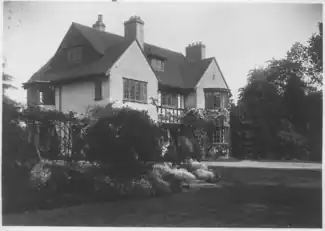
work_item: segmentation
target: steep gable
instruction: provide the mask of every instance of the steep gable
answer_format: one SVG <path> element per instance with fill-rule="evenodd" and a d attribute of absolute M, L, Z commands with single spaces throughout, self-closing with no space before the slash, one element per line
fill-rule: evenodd
<path fill-rule="evenodd" d="M 197 85 L 197 84 L 201 79 L 207 69 L 213 60 L 213 58 L 209 58 L 207 59 L 206 59 L 194 62 L 187 62 L 183 64 L 182 69 L 182 75 L 185 87 L 192 88 Z"/>
<path fill-rule="evenodd" d="M 72 26 L 75 28 L 87 39 L 97 52 L 104 54 L 107 48 L 120 43 L 125 39 L 121 36 L 106 32 L 97 30 L 74 22 L 73 21 Z"/>
<path fill-rule="evenodd" d="M 103 55 L 100 59 L 90 63 L 86 65 L 82 65 L 72 68 L 65 70 L 52 71 L 48 71 L 46 76 L 46 80 L 51 81 L 65 81 L 77 78 L 90 76 L 95 75 L 104 75 L 125 51 L 129 47 L 132 42 L 122 42 L 114 46 L 107 48 Z"/>
<path fill-rule="evenodd" d="M 211 61 L 203 74 L 201 79 L 197 82 L 196 87 L 205 88 L 217 88 L 230 90 L 229 89 L 228 85 L 215 58 L 212 58 Z"/>
<path fill-rule="evenodd" d="M 130 44 L 121 36 L 106 32 L 97 30 L 77 23 L 72 23 L 71 27 L 62 42 L 55 56 L 45 65 L 47 68 L 42 67 L 39 71 L 35 73 L 29 81 L 30 82 L 37 80 L 59 81 L 100 74 L 104 74 L 126 49 Z M 165 61 L 164 70 L 160 71 L 154 70 L 160 85 L 174 88 L 185 89 L 192 89 L 196 87 L 212 62 L 213 58 L 206 59 L 194 62 L 188 61 L 182 53 L 177 52 L 162 48 L 145 42 L 144 47 L 144 54 L 147 59 L 149 55 L 164 57 Z M 89 60 L 79 65 L 71 67 L 64 66 L 62 59 L 58 59 L 58 54 L 72 43 L 81 43 L 85 45 L 91 54 Z M 228 88 L 228 87 L 221 73 L 224 84 L 218 84 L 222 87 Z M 57 60 L 61 60 L 61 65 L 52 65 Z M 219 67 L 219 72 L 221 72 Z"/>

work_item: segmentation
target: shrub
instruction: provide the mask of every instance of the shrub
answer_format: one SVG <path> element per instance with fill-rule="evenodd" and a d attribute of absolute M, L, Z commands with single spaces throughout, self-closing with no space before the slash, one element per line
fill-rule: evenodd
<path fill-rule="evenodd" d="M 32 169 L 30 175 L 30 181 L 32 188 L 39 190 L 45 189 L 49 189 L 54 191 L 58 193 L 67 190 L 69 186 L 69 181 L 68 170 L 63 167 L 59 166 L 50 165 L 46 163 L 40 163 L 36 164 Z"/>
<path fill-rule="evenodd" d="M 139 178 L 141 179 L 137 179 L 132 182 L 132 187 L 130 190 L 130 194 L 135 197 L 146 197 L 144 198 L 150 197 L 155 195 L 155 191 L 151 182 L 147 179 L 143 177 Z"/>
<path fill-rule="evenodd" d="M 170 187 L 170 183 L 162 179 L 162 176 L 156 171 L 152 171 L 148 173 L 148 178 L 154 189 L 156 195 L 161 195 L 170 194 L 172 191 Z"/>
<path fill-rule="evenodd" d="M 143 111 L 139 111 L 128 108 L 115 108 L 110 106 L 101 109 L 96 107 L 96 116 L 97 120 L 87 129 L 84 140 L 88 147 L 86 153 L 86 158 L 91 161 L 96 161 L 107 166 L 107 174 L 113 177 L 131 178 L 143 174 L 149 170 L 148 166 L 144 164 L 140 164 L 143 162 L 154 161 L 160 157 L 161 151 L 158 140 L 159 140 L 160 130 L 156 124 L 152 121 L 147 113 Z"/>
<path fill-rule="evenodd" d="M 201 154 L 201 150 L 200 145 L 199 145 L 197 140 L 193 137 L 194 138 L 189 138 L 185 136 L 182 136 L 178 137 L 178 159 L 179 163 L 189 158 L 200 160 L 202 156 Z"/>
<path fill-rule="evenodd" d="M 193 171 L 193 173 L 197 178 L 197 179 L 201 180 L 212 181 L 216 177 L 214 173 L 210 171 L 203 169 L 197 169 Z"/>

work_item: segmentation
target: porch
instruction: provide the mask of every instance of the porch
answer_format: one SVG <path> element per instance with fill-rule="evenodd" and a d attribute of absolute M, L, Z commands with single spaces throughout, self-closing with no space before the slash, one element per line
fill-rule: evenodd
<path fill-rule="evenodd" d="M 170 139 L 177 140 L 177 137 L 182 136 L 186 134 L 187 126 L 181 122 L 182 115 L 185 115 L 186 109 L 171 107 L 161 106 L 157 106 L 158 118 L 162 128 L 165 129 L 166 133 Z M 201 147 L 208 145 L 209 146 L 218 150 L 224 150 L 228 154 L 230 150 L 230 135 L 229 116 L 228 118 L 220 120 L 215 128 L 211 131 L 207 133 L 210 144 L 205 144 L 201 136 L 202 134 L 201 128 L 194 128 L 193 133 L 193 137 L 196 137 Z M 220 109 L 212 109 L 208 110 L 213 117 L 214 113 L 217 116 L 218 113 L 215 113 Z"/>

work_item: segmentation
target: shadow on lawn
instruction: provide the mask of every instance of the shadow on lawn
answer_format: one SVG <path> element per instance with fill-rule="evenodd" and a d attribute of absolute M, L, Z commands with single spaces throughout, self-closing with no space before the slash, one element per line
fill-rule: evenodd
<path fill-rule="evenodd" d="M 60 225 L 73 226 L 139 226 L 168 227 L 172 226 L 181 227 L 282 227 L 305 228 L 321 228 L 322 224 L 322 201 L 321 188 L 294 188 L 283 186 L 253 186 L 241 184 L 237 184 L 230 186 L 224 186 L 220 188 L 205 188 L 171 196 L 159 198 L 154 198 L 142 200 L 117 202 L 113 203 L 94 203 L 65 209 L 23 214 L 17 214 L 7 215 L 3 217 L 3 225 L 41 225 L 56 226 Z"/>
<path fill-rule="evenodd" d="M 234 225 L 238 227 L 257 227 L 261 226 L 290 227 L 306 227 L 320 228 L 322 225 L 322 194 L 320 188 L 295 188 L 282 185 L 274 186 L 262 186 L 256 185 L 252 186 L 236 184 L 238 185 L 228 188 L 227 192 L 222 196 L 226 202 L 225 204 L 221 204 L 226 212 L 221 215 L 226 220 L 232 217 L 236 220 L 230 220 L 229 225 Z M 202 190 L 202 195 L 198 195 L 198 197 L 212 197 L 212 191 Z"/>

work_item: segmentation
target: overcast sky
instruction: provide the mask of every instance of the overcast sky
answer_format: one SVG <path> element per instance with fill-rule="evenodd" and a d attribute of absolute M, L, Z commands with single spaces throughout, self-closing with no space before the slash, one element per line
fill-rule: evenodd
<path fill-rule="evenodd" d="M 232 92 L 236 98 L 238 88 L 245 86 L 248 71 L 258 65 L 262 65 L 273 57 L 278 58 L 283 57 L 294 42 L 298 41 L 304 43 L 317 29 L 317 22 L 322 21 L 322 5 L 318 4 L 244 3 L 219 3 L 215 2 L 205 3 L 132 3 L 76 2 L 12 2 L 4 4 L 3 53 L 8 63 L 5 71 L 16 78 L 14 83 L 21 90 L 9 91 L 11 97 L 21 102 L 26 102 L 26 92 L 21 89 L 21 84 L 29 79 L 55 52 L 68 29 L 73 21 L 90 26 L 97 20 L 97 14 L 102 13 L 107 31 L 121 35 L 125 32 L 123 22 L 133 15 L 139 15 L 145 23 L 144 32 L 146 42 L 176 51 L 184 53 L 188 44 L 197 41 L 202 41 L 206 46 L 206 56 L 216 58 Z"/>

